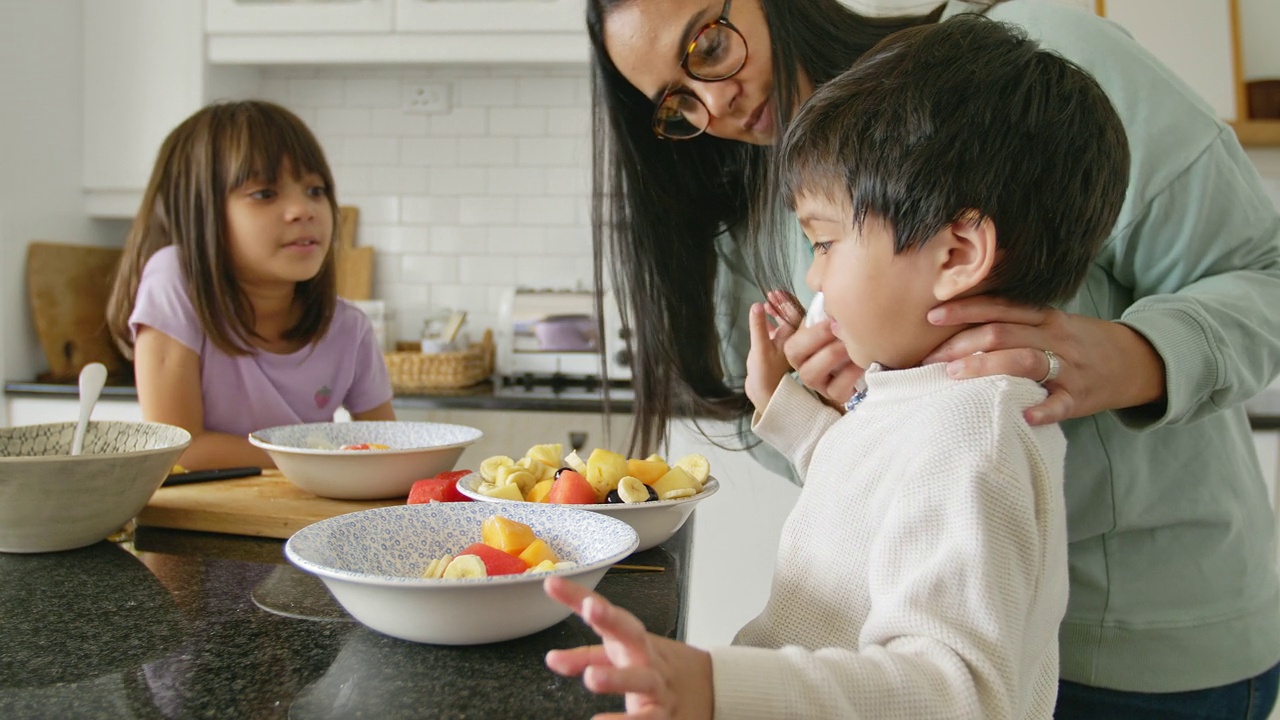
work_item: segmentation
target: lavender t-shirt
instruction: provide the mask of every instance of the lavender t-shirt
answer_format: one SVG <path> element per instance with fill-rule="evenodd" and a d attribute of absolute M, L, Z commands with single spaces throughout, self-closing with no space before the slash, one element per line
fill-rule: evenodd
<path fill-rule="evenodd" d="M 340 298 L 327 334 L 317 342 L 289 355 L 258 351 L 250 355 L 229 356 L 206 337 L 187 292 L 176 249 L 171 245 L 156 252 L 145 265 L 129 324 L 135 340 L 141 325 L 163 332 L 200 355 L 205 430 L 244 436 L 258 429 L 289 424 L 330 421 L 340 405 L 354 414 L 370 410 L 390 400 L 392 391 L 384 361 L 369 319 L 357 308 Z"/>

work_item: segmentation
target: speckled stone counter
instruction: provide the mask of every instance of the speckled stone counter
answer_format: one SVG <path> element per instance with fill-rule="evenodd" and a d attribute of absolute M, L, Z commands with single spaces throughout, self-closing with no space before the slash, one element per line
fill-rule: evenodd
<path fill-rule="evenodd" d="M 590 695 L 577 679 L 561 678 L 546 669 L 542 659 L 547 651 L 599 641 L 576 616 L 527 638 L 481 646 L 450 647 L 415 644 L 381 635 L 355 622 L 335 603 L 320 582 L 284 561 L 281 541 L 140 527 L 132 540 L 59 553 L 0 556 L 0 718 L 209 718 L 213 719 L 400 718 L 585 718 L 597 712 L 622 709 L 621 698 Z M 666 544 L 631 557 L 627 563 L 662 566 L 664 572 L 609 571 L 597 588 L 604 596 L 636 613 L 653 633 L 683 638 L 692 520 Z"/>

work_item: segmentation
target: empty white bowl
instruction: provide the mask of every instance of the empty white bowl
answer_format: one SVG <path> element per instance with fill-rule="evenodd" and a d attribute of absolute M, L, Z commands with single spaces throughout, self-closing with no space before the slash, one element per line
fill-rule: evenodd
<path fill-rule="evenodd" d="M 407 496 L 414 482 L 453 469 L 466 447 L 478 441 L 484 435 L 479 429 L 455 424 L 397 421 L 354 421 L 337 423 L 317 423 L 280 426 L 257 431 L 249 435 L 249 442 L 267 452 L 287 479 L 299 487 L 321 497 L 340 499 L 381 499 Z M 341 450 L 341 446 L 362 443 L 388 445 L 386 450 Z"/>
<path fill-rule="evenodd" d="M 159 423 L 114 421 L 89 422 L 81 456 L 69 455 L 76 422 L 69 422 L 0 428 L 0 551 L 15 553 L 52 552 L 82 547 L 99 541 L 118 529 L 142 510 L 192 439 L 183 428 Z"/>
<path fill-rule="evenodd" d="M 572 508 L 586 510 L 621 519 L 636 530 L 639 540 L 637 551 L 647 550 L 669 539 L 681 528 L 698 503 L 716 493 L 720 486 L 714 476 L 707 479 L 701 492 L 686 498 L 638 503 L 566 504 L 537 503 L 491 497 L 478 491 L 482 480 L 479 474 L 474 472 L 457 480 L 457 487 L 460 492 L 474 500 L 490 503 L 502 503 L 504 513 L 506 507 L 523 505 L 545 508 Z"/>
<path fill-rule="evenodd" d="M 285 544 L 285 556 L 301 569 L 320 577 L 336 600 L 357 620 L 376 631 L 409 641 L 449 645 L 479 644 L 512 639 L 543 630 L 567 618 L 571 611 L 545 595 L 541 586 L 548 575 L 562 575 L 593 589 L 610 566 L 635 551 L 638 540 L 633 528 L 614 518 L 559 506 L 504 506 L 456 502 L 390 506 L 342 515 L 309 525 L 295 533 Z M 575 561 L 575 567 L 548 572 L 461 579 L 425 579 L 420 576 L 433 559 L 456 553 L 481 540 L 481 523 L 493 513 L 530 525 L 536 536 L 548 543 L 560 559 Z"/>

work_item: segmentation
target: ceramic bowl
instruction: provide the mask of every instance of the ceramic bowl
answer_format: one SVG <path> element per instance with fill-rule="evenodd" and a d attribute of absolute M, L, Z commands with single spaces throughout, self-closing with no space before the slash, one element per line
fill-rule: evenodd
<path fill-rule="evenodd" d="M 320 577 L 335 598 L 354 618 L 375 631 L 406 640 L 443 645 L 472 645 L 512 639 L 543 630 L 567 618 L 571 611 L 546 596 L 541 586 L 548 575 L 561 575 L 593 589 L 611 565 L 631 554 L 639 542 L 633 528 L 617 519 L 570 508 L 527 505 L 496 507 L 488 504 L 455 502 L 390 506 L 337 516 L 302 528 L 285 543 L 285 556 L 301 569 Z M 530 526 L 538 537 L 548 543 L 561 560 L 573 560 L 576 566 L 548 572 L 461 579 L 425 579 L 420 576 L 432 560 L 459 551 L 480 539 L 483 520 L 496 513 Z"/>
<path fill-rule="evenodd" d="M 623 520 L 635 530 L 639 539 L 638 551 L 647 550 L 669 539 L 681 528 L 698 503 L 716 493 L 720 487 L 718 481 L 713 476 L 708 478 L 700 493 L 686 498 L 639 503 L 579 504 L 570 505 L 564 504 L 535 503 L 492 497 L 482 494 L 478 488 L 482 481 L 479 473 L 472 473 L 457 480 L 457 487 L 460 492 L 474 500 L 490 503 L 502 503 L 513 506 L 530 505 L 537 507 L 564 507 L 586 510 Z"/>
<path fill-rule="evenodd" d="M 53 552 L 82 547 L 101 540 L 139 513 L 164 480 L 192 437 L 183 428 L 157 423 L 114 421 L 95 421 L 87 426 L 82 455 L 72 457 L 69 452 L 76 423 L 70 422 L 0 428 L 0 551 L 15 553 Z"/>
<path fill-rule="evenodd" d="M 354 421 L 337 423 L 317 423 L 280 426 L 257 431 L 249 435 L 249 442 L 267 452 L 287 479 L 299 487 L 321 497 L 340 499 L 381 499 L 407 496 L 413 482 L 453 469 L 464 449 L 484 436 L 479 429 L 466 426 L 440 423 L 396 421 Z M 340 450 L 342 446 L 362 443 L 387 445 L 386 450 Z"/>

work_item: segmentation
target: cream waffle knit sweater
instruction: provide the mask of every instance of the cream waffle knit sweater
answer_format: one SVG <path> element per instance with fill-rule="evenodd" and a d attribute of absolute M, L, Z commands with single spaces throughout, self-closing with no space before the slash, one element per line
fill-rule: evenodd
<path fill-rule="evenodd" d="M 1043 399 L 1045 391 L 1032 382 L 1005 376 L 953 382 L 940 364 L 902 371 L 869 370 L 866 399 L 844 417 L 817 401 L 790 378 L 785 378 L 753 429 L 790 458 L 805 478 L 803 490 L 783 529 L 770 598 L 763 612 L 740 631 L 732 647 L 712 649 L 716 718 L 972 719 L 1051 718 L 1058 682 L 1057 629 L 1065 611 L 1068 585 L 1062 481 L 1066 440 L 1057 426 L 1029 427 L 1021 411 Z"/>

